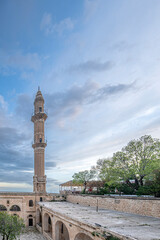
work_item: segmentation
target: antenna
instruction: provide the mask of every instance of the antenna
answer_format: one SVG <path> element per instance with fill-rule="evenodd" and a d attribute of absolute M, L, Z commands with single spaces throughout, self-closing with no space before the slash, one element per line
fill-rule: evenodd
<path fill-rule="evenodd" d="M 40 91 L 40 86 L 38 86 L 38 91 Z"/>

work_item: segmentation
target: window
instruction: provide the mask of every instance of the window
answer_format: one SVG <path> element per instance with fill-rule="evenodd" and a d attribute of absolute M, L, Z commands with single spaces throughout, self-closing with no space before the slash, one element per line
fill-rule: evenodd
<path fill-rule="evenodd" d="M 40 202 L 44 201 L 43 200 L 41 196 L 40 198 Z"/>
<path fill-rule="evenodd" d="M 42 112 L 42 107 L 39 107 L 39 112 Z"/>
<path fill-rule="evenodd" d="M 0 205 L 0 212 L 3 211 L 7 211 L 7 209 L 4 205 Z"/>
<path fill-rule="evenodd" d="M 42 138 L 39 139 L 40 143 L 42 143 Z"/>
<path fill-rule="evenodd" d="M 9 200 L 7 200 L 7 205 L 9 205 Z"/>
<path fill-rule="evenodd" d="M 33 200 L 29 200 L 29 207 L 33 207 Z"/>
<path fill-rule="evenodd" d="M 10 211 L 21 211 L 20 207 L 16 205 L 13 205 L 10 209 Z"/>

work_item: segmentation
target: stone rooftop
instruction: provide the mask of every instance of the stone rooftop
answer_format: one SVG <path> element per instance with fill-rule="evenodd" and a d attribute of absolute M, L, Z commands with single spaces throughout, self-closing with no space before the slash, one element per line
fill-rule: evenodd
<path fill-rule="evenodd" d="M 26 196 L 29 195 L 27 196 L 35 195 L 35 193 L 33 192 L 7 192 L 3 191 L 5 192 L 1 191 L 0 194 L 1 195 L 11 195 L 22 196 Z"/>
<path fill-rule="evenodd" d="M 97 213 L 95 207 L 88 207 L 74 204 L 66 202 L 39 202 L 38 204 L 52 211 L 53 212 L 71 219 L 71 220 L 81 222 L 88 225 L 95 227 L 99 226 L 99 230 L 106 231 L 119 234 L 123 236 L 129 237 L 130 239 L 149 240 L 160 240 L 160 219 L 158 218 L 150 217 L 127 213 L 104 209 L 100 209 Z"/>
<path fill-rule="evenodd" d="M 1 191 L 0 194 L 1 195 L 5 195 L 9 196 L 7 195 L 11 196 L 9 195 L 18 196 L 34 196 L 37 194 L 33 192 L 9 192 L 5 191 L 7 192 L 3 191 L 5 192 Z M 46 196 L 56 196 L 60 194 L 54 193 L 47 193 Z M 38 195 L 42 195 L 44 194 L 40 194 Z"/>

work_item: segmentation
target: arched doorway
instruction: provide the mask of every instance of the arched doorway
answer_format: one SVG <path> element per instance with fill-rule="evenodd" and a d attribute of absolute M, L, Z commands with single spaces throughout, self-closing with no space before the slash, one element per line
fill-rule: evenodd
<path fill-rule="evenodd" d="M 42 217 L 41 210 L 39 209 L 37 209 L 37 223 L 41 228 L 42 226 Z"/>
<path fill-rule="evenodd" d="M 48 235 L 52 237 L 52 225 L 51 216 L 50 218 L 49 214 L 45 213 L 44 218 L 44 230 Z"/>
<path fill-rule="evenodd" d="M 33 226 L 33 217 L 34 216 L 30 215 L 28 217 L 28 226 L 31 227 Z"/>
<path fill-rule="evenodd" d="M 93 240 L 91 237 L 84 233 L 78 233 L 75 238 L 74 240 Z"/>
<path fill-rule="evenodd" d="M 57 221 L 55 227 L 55 240 L 69 240 L 69 235 L 68 230 L 64 223 L 60 221 Z"/>

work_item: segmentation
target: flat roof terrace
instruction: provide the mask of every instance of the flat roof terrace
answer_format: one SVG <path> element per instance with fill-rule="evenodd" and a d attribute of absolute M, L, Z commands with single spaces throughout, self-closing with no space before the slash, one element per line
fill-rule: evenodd
<path fill-rule="evenodd" d="M 71 220 L 80 222 L 88 225 L 92 227 L 99 227 L 99 230 L 113 233 L 133 239 L 146 240 L 156 240 L 160 239 L 160 218 L 149 217 L 135 214 L 120 212 L 111 210 L 103 209 L 99 209 L 97 213 L 95 207 L 88 207 L 70 203 L 68 202 L 39 202 L 38 204 L 49 210 L 54 213 L 71 219 Z"/>

